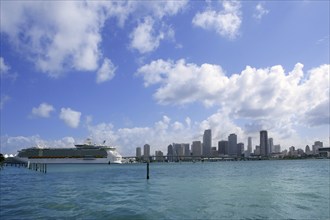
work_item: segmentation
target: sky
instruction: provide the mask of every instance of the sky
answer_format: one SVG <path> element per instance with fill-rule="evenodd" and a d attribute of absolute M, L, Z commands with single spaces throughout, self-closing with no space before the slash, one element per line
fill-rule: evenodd
<path fill-rule="evenodd" d="M 0 105 L 1 121 L 1 153 L 14 154 L 22 148 L 38 146 L 43 147 L 70 147 L 90 137 L 95 143 L 106 143 L 117 147 L 118 152 L 126 156 L 134 156 L 136 148 L 149 143 L 152 152 L 162 150 L 165 154 L 170 143 L 191 143 L 196 140 L 202 140 L 204 129 L 212 129 L 212 146 L 217 146 L 218 141 L 227 139 L 229 134 L 237 133 L 239 142 L 247 143 L 247 137 L 252 136 L 253 146 L 259 145 L 259 130 L 267 129 L 269 136 L 284 149 L 294 146 L 302 149 L 318 140 L 329 146 L 330 121 L 329 84 L 330 66 L 329 49 L 329 1 L 128 1 L 1 1 L 1 101 Z"/>

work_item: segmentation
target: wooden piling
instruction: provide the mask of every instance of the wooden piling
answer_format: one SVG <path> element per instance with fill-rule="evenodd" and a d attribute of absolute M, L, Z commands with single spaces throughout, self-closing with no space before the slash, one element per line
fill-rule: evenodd
<path fill-rule="evenodd" d="M 147 163 L 147 179 L 149 179 L 149 160 Z"/>

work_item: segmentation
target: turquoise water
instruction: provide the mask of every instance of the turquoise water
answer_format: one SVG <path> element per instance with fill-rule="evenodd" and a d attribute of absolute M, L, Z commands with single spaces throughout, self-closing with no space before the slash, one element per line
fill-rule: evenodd
<path fill-rule="evenodd" d="M 329 178 L 330 160 L 293 160 L 287 161 L 245 161 L 190 163 L 150 163 L 150 179 L 146 181 L 146 164 L 100 165 L 49 165 L 47 174 L 29 170 L 25 168 L 5 167 L 0 173 L 1 180 L 0 219 L 170 219 L 317 219 L 330 219 L 330 195 L 329 190 L 330 182 Z"/>

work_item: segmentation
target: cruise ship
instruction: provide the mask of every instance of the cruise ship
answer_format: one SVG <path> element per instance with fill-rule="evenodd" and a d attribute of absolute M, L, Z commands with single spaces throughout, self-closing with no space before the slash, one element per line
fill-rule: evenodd
<path fill-rule="evenodd" d="M 108 146 L 104 145 L 98 145 L 92 144 L 89 139 L 83 144 L 76 144 L 74 148 L 41 148 L 35 147 L 23 149 L 18 152 L 16 159 L 23 162 L 40 163 L 72 163 L 109 164 L 118 164 L 122 163 L 122 156 L 117 152 L 115 147 Z"/>

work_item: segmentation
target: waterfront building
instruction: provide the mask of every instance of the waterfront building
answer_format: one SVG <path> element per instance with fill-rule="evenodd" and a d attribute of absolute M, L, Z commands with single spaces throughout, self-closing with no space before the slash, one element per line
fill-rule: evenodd
<path fill-rule="evenodd" d="M 203 148 L 202 155 L 207 157 L 211 155 L 212 138 L 212 136 L 211 129 L 208 129 L 204 131 L 203 140 Z"/>
<path fill-rule="evenodd" d="M 254 155 L 259 156 L 260 154 L 260 146 L 258 145 L 255 146 Z"/>
<path fill-rule="evenodd" d="M 172 145 L 168 145 L 167 150 L 167 159 L 169 162 L 173 162 L 174 160 L 173 156 L 174 158 L 174 150 Z"/>
<path fill-rule="evenodd" d="M 281 146 L 279 145 L 274 145 L 274 153 L 278 153 L 276 154 L 281 153 Z"/>
<path fill-rule="evenodd" d="M 140 160 L 142 158 L 142 154 L 141 147 L 137 147 L 136 150 L 136 160 Z"/>
<path fill-rule="evenodd" d="M 219 155 L 219 154 L 216 147 L 212 147 L 211 150 L 211 156 L 214 157 L 218 157 Z"/>
<path fill-rule="evenodd" d="M 306 145 L 305 150 L 306 155 L 312 155 L 313 153 L 310 149 L 309 145 Z"/>
<path fill-rule="evenodd" d="M 330 147 L 325 147 L 317 149 L 319 150 L 319 155 L 320 157 L 329 158 L 330 160 Z"/>
<path fill-rule="evenodd" d="M 237 146 L 237 156 L 240 157 L 241 157 L 244 152 L 244 143 L 238 143 Z"/>
<path fill-rule="evenodd" d="M 268 135 L 266 130 L 262 130 L 261 132 L 260 130 L 260 155 L 265 157 L 269 156 L 268 138 Z"/>
<path fill-rule="evenodd" d="M 247 153 L 250 154 L 252 153 L 252 137 L 248 137 L 248 144 L 247 149 Z"/>
<path fill-rule="evenodd" d="M 148 160 L 146 161 L 150 160 L 150 145 L 149 144 L 145 144 L 144 147 L 144 153 L 143 151 L 144 155 L 143 156 L 144 160 Z"/>
<path fill-rule="evenodd" d="M 164 156 L 162 151 L 155 151 L 155 160 L 158 162 L 164 162 Z"/>
<path fill-rule="evenodd" d="M 228 155 L 228 141 L 222 140 L 218 142 L 218 147 L 219 155 Z"/>
<path fill-rule="evenodd" d="M 180 143 L 173 143 L 174 153 L 174 158 L 177 162 L 177 160 L 182 160 L 184 155 L 184 148 L 182 144 Z"/>
<path fill-rule="evenodd" d="M 296 150 L 297 152 L 297 154 L 299 157 L 304 156 L 305 153 L 304 153 L 303 149 L 300 148 Z"/>
<path fill-rule="evenodd" d="M 237 156 L 237 135 L 235 134 L 230 134 L 228 137 L 228 155 L 233 156 Z"/>
<path fill-rule="evenodd" d="M 272 154 L 274 150 L 273 143 L 273 138 L 268 138 L 268 146 L 269 152 L 268 150 L 268 155 L 271 155 Z"/>
<path fill-rule="evenodd" d="M 191 154 L 190 153 L 190 144 L 188 143 L 184 143 L 183 145 L 182 143 L 184 150 L 184 155 L 187 160 Z"/>
<path fill-rule="evenodd" d="M 194 158 L 202 156 L 202 145 L 201 141 L 193 141 L 192 144 L 192 156 L 194 156 Z"/>
<path fill-rule="evenodd" d="M 319 141 L 315 141 L 313 146 L 312 147 L 314 156 L 315 155 L 319 154 L 319 150 L 317 149 L 322 148 L 323 148 L 323 142 Z"/>

